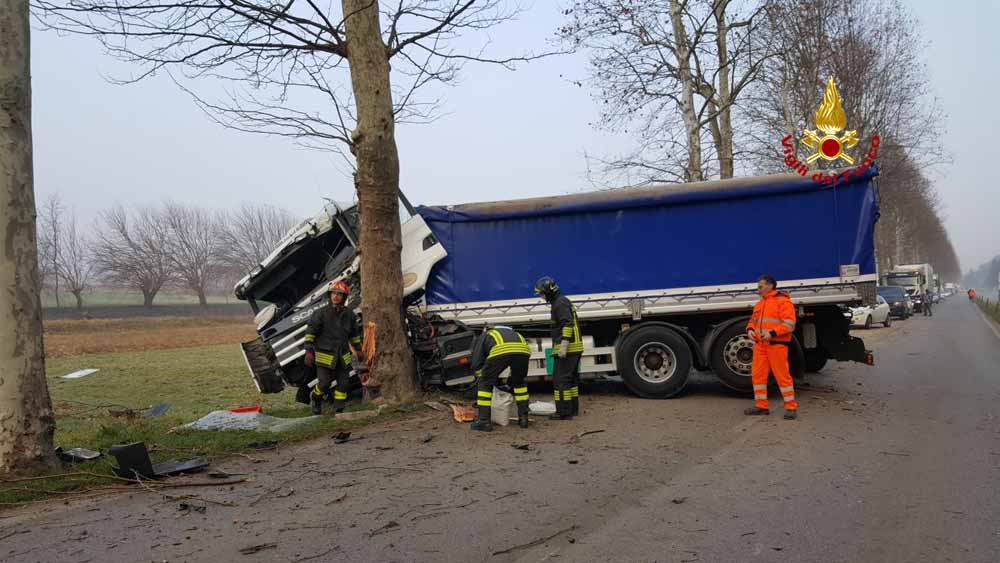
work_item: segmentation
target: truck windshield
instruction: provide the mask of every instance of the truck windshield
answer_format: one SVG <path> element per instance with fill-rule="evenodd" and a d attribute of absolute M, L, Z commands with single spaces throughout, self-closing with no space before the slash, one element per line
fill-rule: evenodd
<path fill-rule="evenodd" d="M 904 297 L 905 293 L 902 288 L 894 286 L 890 287 L 882 287 L 878 288 L 878 294 L 884 297 L 888 300 L 896 299 L 900 299 Z"/>
<path fill-rule="evenodd" d="M 907 286 L 914 286 L 920 284 L 919 276 L 915 275 L 894 275 L 890 274 L 888 278 L 894 285 Z"/>

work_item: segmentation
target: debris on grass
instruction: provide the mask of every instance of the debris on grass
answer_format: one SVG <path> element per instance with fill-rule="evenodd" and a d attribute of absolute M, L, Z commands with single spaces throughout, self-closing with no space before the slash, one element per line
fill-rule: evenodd
<path fill-rule="evenodd" d="M 73 448 L 65 451 L 60 447 L 56 447 L 55 452 L 60 460 L 65 463 L 79 463 L 96 460 L 102 456 L 101 452 L 82 448 Z"/>
<path fill-rule="evenodd" d="M 161 416 L 165 414 L 170 409 L 171 405 L 170 403 L 161 403 L 154 405 L 142 413 L 143 418 L 156 418 Z"/>
<path fill-rule="evenodd" d="M 60 379 L 69 379 L 69 380 L 82 378 L 90 375 L 99 371 L 99 369 L 87 368 L 89 369 L 84 369 L 78 370 L 62 376 L 60 376 Z"/>
<path fill-rule="evenodd" d="M 434 435 L 430 433 L 428 433 L 421 439 L 422 443 L 428 443 L 432 441 L 434 437 Z"/>
<path fill-rule="evenodd" d="M 345 443 L 349 441 L 351 436 L 351 432 L 340 432 L 334 436 L 334 444 L 341 444 Z"/>
<path fill-rule="evenodd" d="M 181 428 L 200 430 L 253 430 L 263 432 L 281 432 L 286 431 L 319 421 L 322 416 L 310 416 L 298 418 L 279 418 L 264 414 L 256 410 L 246 412 L 214 411 L 196 421 L 185 424 Z"/>
<path fill-rule="evenodd" d="M 128 444 L 117 445 L 110 447 L 109 452 L 118 462 L 118 467 L 113 468 L 113 472 L 120 477 L 127 478 L 154 479 L 177 474 L 198 472 L 209 466 L 208 461 L 201 456 L 184 461 L 170 460 L 157 464 L 152 464 L 146 446 L 142 441 Z"/>
<path fill-rule="evenodd" d="M 261 450 L 271 450 L 276 449 L 278 445 L 278 441 L 274 440 L 261 440 L 249 443 L 246 447 L 250 449 Z"/>

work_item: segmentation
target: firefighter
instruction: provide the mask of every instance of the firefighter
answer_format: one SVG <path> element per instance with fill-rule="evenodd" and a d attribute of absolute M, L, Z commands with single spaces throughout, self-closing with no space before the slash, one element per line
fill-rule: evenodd
<path fill-rule="evenodd" d="M 762 275 L 758 280 L 758 293 L 761 298 L 755 306 L 746 328 L 748 337 L 755 342 L 753 350 L 752 371 L 752 383 L 754 392 L 755 406 L 745 410 L 745 415 L 769 415 L 767 391 L 769 372 L 774 374 L 783 398 L 785 410 L 784 418 L 790 420 L 796 419 L 798 405 L 794 395 L 794 389 L 789 367 L 788 358 L 792 337 L 796 323 L 795 308 L 788 293 L 777 290 L 777 283 L 771 275 Z"/>
<path fill-rule="evenodd" d="M 348 386 L 352 354 L 358 357 L 361 343 L 361 330 L 357 317 L 353 311 L 345 306 L 350 287 L 343 281 L 334 281 L 328 287 L 330 306 L 323 307 L 313 312 L 308 323 L 304 339 L 306 352 L 305 357 L 306 366 L 316 365 L 318 382 L 311 394 L 312 414 L 321 414 L 324 395 L 329 393 L 332 383 L 336 380 L 336 386 L 333 392 L 335 412 L 342 412 L 348 399 Z"/>
<path fill-rule="evenodd" d="M 487 327 L 473 345 L 472 368 L 476 372 L 477 384 L 477 420 L 472 423 L 471 430 L 492 432 L 491 411 L 492 389 L 498 385 L 499 375 L 509 367 L 510 373 L 505 390 L 512 389 L 517 409 L 518 423 L 521 428 L 527 428 L 529 424 L 528 415 L 528 392 L 525 381 L 527 375 L 531 351 L 523 336 L 506 326 Z"/>
<path fill-rule="evenodd" d="M 568 298 L 561 293 L 556 283 L 551 277 L 545 276 L 536 281 L 534 291 L 551 305 L 552 333 L 552 348 L 554 356 L 553 382 L 556 413 L 549 417 L 553 420 L 568 420 L 579 414 L 579 380 L 578 367 L 583 351 L 583 345 L 579 329 L 575 307 Z"/>

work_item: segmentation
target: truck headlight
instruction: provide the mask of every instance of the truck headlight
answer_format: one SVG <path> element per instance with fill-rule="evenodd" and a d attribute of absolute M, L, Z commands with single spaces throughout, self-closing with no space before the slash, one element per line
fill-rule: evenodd
<path fill-rule="evenodd" d="M 265 326 L 270 323 L 277 311 L 277 305 L 271 304 L 260 311 L 255 317 L 254 322 L 255 320 L 256 329 L 259 331 Z"/>

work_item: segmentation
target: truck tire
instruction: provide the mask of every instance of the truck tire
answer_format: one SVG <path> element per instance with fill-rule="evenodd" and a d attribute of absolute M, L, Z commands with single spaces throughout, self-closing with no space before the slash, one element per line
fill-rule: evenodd
<path fill-rule="evenodd" d="M 710 356 L 710 363 L 714 373 L 724 385 L 736 391 L 748 393 L 752 391 L 751 373 L 753 350 L 753 342 L 746 336 L 745 329 L 742 323 L 736 323 L 725 329 L 715 341 Z M 801 347 L 794 335 L 789 350 L 789 369 L 793 379 L 800 379 L 804 373 L 806 360 Z M 772 375 L 769 379 L 769 384 L 774 385 L 775 381 Z"/>
<path fill-rule="evenodd" d="M 805 372 L 810 373 L 818 373 L 824 368 L 828 360 L 826 349 L 818 348 L 818 349 L 806 351 L 804 353 L 804 362 Z"/>
<path fill-rule="evenodd" d="M 731 389 L 742 392 L 752 392 L 751 372 L 753 351 L 753 341 L 748 338 L 743 323 L 735 323 L 723 331 L 715 341 L 710 354 L 710 363 L 713 371 L 721 382 Z"/>
<path fill-rule="evenodd" d="M 618 372 L 629 389 L 638 396 L 645 398 L 663 399 L 674 396 L 683 390 L 688 378 L 692 364 L 691 350 L 684 338 L 668 328 L 656 325 L 634 329 L 627 334 L 620 343 L 616 351 Z"/>
<path fill-rule="evenodd" d="M 870 330 L 872 328 L 873 320 L 871 315 L 868 315 L 865 322 L 864 327 L 866 330 Z"/>

